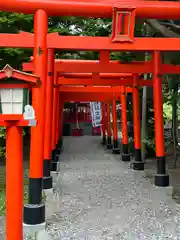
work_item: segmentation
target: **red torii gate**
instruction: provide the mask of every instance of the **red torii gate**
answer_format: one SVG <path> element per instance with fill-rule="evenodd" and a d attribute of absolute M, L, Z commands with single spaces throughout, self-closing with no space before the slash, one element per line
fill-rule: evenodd
<path fill-rule="evenodd" d="M 82 73 L 76 74 L 78 73 L 71 73 L 67 72 L 65 76 L 71 76 L 71 79 L 63 77 L 59 78 L 57 84 L 60 85 L 66 84 L 79 85 L 93 85 L 93 83 L 96 85 L 107 85 L 112 86 L 110 78 L 106 82 L 100 78 L 100 74 L 96 73 L 89 74 L 89 73 L 82 74 Z M 58 71 L 60 71 L 62 64 L 66 65 L 73 64 L 82 68 L 88 64 L 99 65 L 101 61 L 104 63 L 104 57 L 108 64 L 109 56 L 108 52 L 101 52 L 100 57 L 100 61 L 88 60 L 65 60 L 55 59 L 55 71 Z M 133 75 L 128 73 L 122 74 L 117 73 L 113 76 L 116 77 L 121 76 L 122 79 L 124 75 L 124 80 L 116 80 L 113 82 L 116 86 L 119 85 L 130 86 L 134 85 Z M 61 91 L 72 92 L 76 92 L 81 91 L 81 93 L 90 91 L 95 92 L 99 91 L 98 87 L 94 88 L 94 87 L 77 88 L 62 87 L 58 88 L 63 90 Z M 123 137 L 123 141 L 125 142 L 126 147 L 123 147 L 123 151 L 122 160 L 129 160 L 130 158 L 128 151 L 128 141 L 127 137 Z M 141 80 L 137 77 L 135 85 L 138 86 L 153 86 L 153 80 Z M 125 101 L 122 96 L 121 99 L 123 104 L 123 114 L 122 114 L 125 124 L 123 124 L 123 128 L 125 133 L 127 132 L 126 121 L 127 123 L 126 116 L 126 112 L 124 109 L 126 109 L 126 105 Z M 137 130 L 138 121 L 140 121 L 140 117 L 138 115 L 138 120 L 135 119 L 136 125 L 135 123 L 136 128 L 135 130 L 136 134 L 135 138 L 138 138 L 138 148 L 140 148 L 140 126 Z M 33 62 L 31 63 L 23 63 L 23 69 L 27 71 L 33 71 Z M 107 88 L 103 88 L 99 87 L 102 92 L 113 92 L 113 87 Z M 118 145 L 116 136 L 114 136 L 114 140 L 115 144 L 114 146 L 115 150 L 113 149 L 115 153 L 119 152 L 117 149 Z M 110 61 L 111 64 L 115 66 L 115 65 L 119 66 L 121 62 L 117 61 Z M 110 136 L 112 131 L 108 128 L 109 138 L 108 136 L 109 142 L 108 146 L 112 145 L 111 144 L 111 140 Z M 135 155 L 137 160 L 141 160 L 141 153 L 138 149 L 139 154 Z M 143 69 L 144 63 L 142 62 L 136 62 L 132 64 L 140 65 Z M 143 168 L 141 163 L 139 167 L 135 166 L 134 168 L 138 170 Z M 85 79 L 79 78 L 84 76 L 91 77 L 91 79 Z M 115 87 L 116 91 L 120 92 L 120 88 Z M 113 115 L 116 119 L 115 113 L 115 109 L 113 109 Z M 138 96 L 136 93 L 135 102 L 139 101 L 137 100 Z M 73 76 L 80 77 L 73 80 Z M 64 72 L 59 72 L 59 74 L 64 75 Z M 152 62 L 150 62 L 150 66 L 152 70 Z M 135 112 L 138 111 L 139 106 L 135 110 Z M 91 68 L 87 71 L 91 72 Z M 125 80 L 128 76 L 129 80 Z M 116 128 L 113 132 L 117 132 Z M 134 118 L 137 118 L 137 113 Z M 113 102 L 113 106 L 115 106 L 114 101 Z M 102 94 L 100 92 L 99 96 Z M 128 134 L 123 134 L 124 136 Z M 47 118 L 51 115 L 48 115 Z M 56 72 L 57 76 L 58 72 Z M 33 60 L 33 58 L 30 59 Z M 111 74 L 108 75 L 111 76 Z M 107 72 L 106 75 L 107 77 Z M 108 108 L 109 110 L 109 105 Z"/>
<path fill-rule="evenodd" d="M 128 73 L 122 74 L 117 73 L 113 75 L 113 73 L 109 74 L 109 76 L 120 77 L 124 80 L 116 80 L 112 81 L 111 79 L 102 80 L 102 78 L 100 78 L 100 74 L 96 73 L 89 74 L 89 73 L 82 74 L 82 73 L 76 74 L 78 73 L 69 73 L 69 72 L 65 74 L 67 77 L 69 76 L 72 78 L 67 78 L 63 77 L 59 77 L 57 84 L 60 85 L 83 85 L 81 86 L 88 85 L 107 85 L 111 86 L 110 88 L 92 87 L 78 88 L 62 87 L 59 88 L 61 92 L 82 92 L 80 93 L 87 92 L 87 100 L 89 101 L 88 97 L 90 92 L 99 92 L 99 97 L 105 92 L 120 92 L 122 88 L 118 87 L 113 88 L 112 85 L 119 86 L 117 85 L 132 86 L 133 84 L 133 75 Z M 88 64 L 97 65 L 106 58 L 108 63 L 109 57 L 108 52 L 101 52 L 100 57 L 100 61 L 88 60 L 65 60 L 55 59 L 55 70 L 57 75 L 59 74 L 64 75 L 64 72 L 56 72 L 61 70 L 61 64 L 64 64 L 64 66 L 71 64 L 74 64 L 80 68 L 82 68 Z M 123 118 L 123 144 L 123 149 L 122 160 L 130 160 L 130 156 L 128 153 L 128 146 L 127 129 L 126 122 L 127 124 L 126 109 L 126 103 L 124 97 L 120 96 L 123 104 L 122 114 Z M 113 134 L 114 132 L 114 144 L 113 153 L 117 153 L 119 152 L 117 140 L 117 129 L 115 124 L 113 124 L 114 129 Z M 137 77 L 136 85 L 141 86 L 145 85 L 146 86 L 153 86 L 153 80 L 141 80 Z M 33 62 L 31 63 L 23 63 L 23 69 L 27 71 L 33 71 Z M 108 127 L 108 147 L 111 148 L 111 128 Z M 116 119 L 115 110 L 115 103 L 112 98 L 111 100 L 113 103 L 113 118 Z M 119 66 L 120 61 L 110 61 L 110 63 L 114 65 Z M 143 67 L 144 63 L 136 62 L 132 63 Z M 138 137 L 140 140 L 140 127 L 139 131 L 135 130 Z M 141 159 L 139 153 L 136 157 L 138 160 Z M 82 77 L 87 77 L 91 77 L 91 79 L 82 79 Z M 88 72 L 91 72 L 91 68 L 89 68 Z M 107 105 L 107 110 L 109 110 L 109 105 Z M 130 79 L 126 80 L 127 76 Z M 50 115 L 46 116 L 47 119 Z M 77 78 L 73 78 L 74 75 Z M 52 158 L 56 160 L 56 157 Z M 140 169 L 137 166 L 136 169 Z M 106 72 L 106 77 L 108 76 Z M 105 139 L 105 136 L 102 137 Z M 142 165 L 140 168 L 142 169 Z M 33 58 L 30 59 L 33 60 Z M 98 90 L 101 89 L 101 91 Z M 152 61 L 151 64 L 152 66 Z"/>
<path fill-rule="evenodd" d="M 89 87 L 89 86 L 82 89 L 82 87 L 58 87 L 61 94 L 61 98 L 63 102 L 76 101 L 95 101 L 95 102 L 99 101 L 107 104 L 106 108 L 107 112 L 107 117 L 105 111 L 105 107 L 102 103 L 102 120 L 103 142 L 104 145 L 106 142 L 106 131 L 107 129 L 107 148 L 109 149 L 113 148 L 112 152 L 115 154 L 119 154 L 120 152 L 118 145 L 117 119 L 116 114 L 116 101 L 119 100 L 121 101 L 122 109 L 122 134 L 123 138 L 122 139 L 123 144 L 122 161 L 130 161 L 130 154 L 128 154 L 128 131 L 127 127 L 126 104 L 126 93 L 132 93 L 132 88 L 128 87 Z M 113 147 L 111 143 L 111 132 L 110 111 L 110 102 L 112 102 L 113 118 Z M 136 138 L 141 134 L 138 131 L 138 135 L 134 138 Z"/>
<path fill-rule="evenodd" d="M 109 56 L 107 51 L 101 51 L 102 55 L 102 58 L 98 61 L 80 60 L 82 61 L 76 60 L 63 60 L 55 61 L 55 70 L 62 76 L 66 76 L 71 75 L 80 77 L 81 76 L 89 76 L 90 73 L 94 73 L 97 75 L 98 73 L 102 75 L 104 73 L 105 76 L 122 77 L 127 77 L 131 75 L 124 75 L 127 74 L 133 74 L 152 73 L 153 71 L 153 61 L 138 62 L 134 62 L 126 64 L 122 63 L 119 61 L 109 61 Z M 180 65 L 165 64 L 161 63 L 160 68 L 160 70 L 161 74 L 180 74 Z M 33 65 L 33 61 L 29 63 L 23 63 L 23 70 L 26 71 L 30 72 L 34 69 Z M 102 54 L 105 53 L 107 54 Z"/>
<path fill-rule="evenodd" d="M 99 65 L 100 61 L 77 60 L 76 60 L 55 60 L 55 69 L 58 73 L 57 74 L 63 76 L 58 78 L 58 85 L 72 85 L 70 84 L 77 85 L 132 85 L 132 74 L 126 73 L 115 73 L 117 74 L 109 73 L 104 73 L 104 76 L 102 73 L 94 72 L 93 74 L 93 68 L 92 70 L 91 66 Z M 87 73 L 81 74 L 83 73 L 71 73 L 69 72 L 73 72 L 69 66 L 69 64 L 75 65 L 74 66 L 74 71 L 78 65 L 78 69 L 84 69 L 85 65 L 88 69 L 88 64 L 90 64 L 90 66 Z M 34 68 L 33 63 L 23 63 L 23 70 L 29 72 L 33 72 Z M 152 86 L 152 81 L 150 80 L 138 79 L 138 85 L 141 86 Z M 110 64 L 116 65 L 116 69 L 120 66 L 125 64 L 119 64 L 119 61 L 110 61 Z M 134 65 L 138 65 L 142 68 L 141 73 L 143 70 L 144 63 L 138 63 Z M 65 73 L 63 67 L 61 69 L 61 65 L 66 67 L 64 68 L 69 69 L 67 73 Z M 126 64 L 127 67 L 128 65 L 129 73 L 130 71 L 131 65 Z M 109 63 L 108 65 L 108 70 L 109 68 Z M 88 72 L 92 72 L 92 74 L 90 73 Z M 83 72 L 83 70 L 80 71 Z M 177 66 L 176 69 L 178 68 Z M 180 66 L 179 69 L 180 71 Z M 118 80 L 113 80 L 116 79 Z"/>
<path fill-rule="evenodd" d="M 40 77 L 41 83 L 41 87 L 37 89 L 33 89 L 33 104 L 39 124 L 32 130 L 31 139 L 30 174 L 30 182 L 29 186 L 30 190 L 29 205 L 25 205 L 24 212 L 24 222 L 33 225 L 39 224 L 45 221 L 45 209 L 42 203 L 42 161 L 44 157 L 43 147 L 44 119 L 45 97 L 46 84 L 47 48 L 51 49 L 75 50 L 98 51 L 148 51 L 153 52 L 153 66 L 152 70 L 153 76 L 154 99 L 156 138 L 157 174 L 155 177 L 155 184 L 158 186 L 169 186 L 169 176 L 166 172 L 164 153 L 163 117 L 162 110 L 162 89 L 161 82 L 162 66 L 159 51 L 179 51 L 180 47 L 180 39 L 168 38 L 170 39 L 157 38 L 133 38 L 131 43 L 128 42 L 114 43 L 110 37 L 81 37 L 59 36 L 56 34 L 51 34 L 47 36 L 48 22 L 48 15 L 75 16 L 110 17 L 116 11 L 115 6 L 121 10 L 129 8 L 129 12 L 138 18 L 175 19 L 180 19 L 180 2 L 143 1 L 133 2 L 101 1 L 97 2 L 85 0 L 71 1 L 44 0 L 43 2 L 40 0 L 7 0 L 0 2 L 0 11 L 13 11 L 27 13 L 34 13 L 34 35 L 30 34 L 7 34 L 1 36 L 0 43 L 0 47 L 17 47 L 34 48 L 34 52 L 35 74 Z M 20 228 L 17 230 L 14 228 L 7 231 L 13 235 L 7 235 L 7 240 L 12 240 L 16 235 L 20 236 Z M 107 72 L 106 67 L 107 63 L 103 65 L 91 66 L 94 72 Z M 48 77 L 48 81 L 52 82 L 53 77 L 52 75 L 54 71 L 49 66 Z M 137 84 L 134 79 L 133 90 L 133 97 L 137 96 L 138 92 L 136 88 Z M 140 157 L 140 144 L 135 144 L 136 155 Z M 114 66 L 110 65 L 110 72 L 122 72 Z M 140 168 L 144 163 L 135 161 L 134 168 Z M 132 65 L 132 72 L 136 74 L 139 67 L 137 65 L 137 70 Z M 54 98 L 56 98 L 58 93 L 57 89 L 54 89 Z M 124 64 L 124 71 L 127 72 L 129 71 L 128 67 Z M 144 72 L 149 72 L 148 67 L 146 66 Z M 52 106 L 52 102 L 49 101 L 48 106 Z M 50 179 L 48 171 L 46 179 Z M 140 123 L 136 115 L 137 124 Z M 44 161 L 44 167 L 45 163 L 49 164 L 49 161 Z M 134 28 L 134 24 L 132 24 L 130 29 Z M 87 72 L 87 67 L 82 71 Z M 55 107 L 52 112 L 57 112 Z M 64 67 L 66 73 L 69 70 Z M 71 66 L 71 71 L 73 70 L 74 66 Z M 81 72 L 79 68 L 77 72 Z M 134 104 L 138 107 L 138 103 Z"/>

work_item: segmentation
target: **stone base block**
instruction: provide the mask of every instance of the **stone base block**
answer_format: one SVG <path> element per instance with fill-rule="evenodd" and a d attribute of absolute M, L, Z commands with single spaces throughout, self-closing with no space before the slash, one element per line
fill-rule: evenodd
<path fill-rule="evenodd" d="M 48 237 L 48 234 L 45 229 L 46 227 L 46 222 L 43 223 L 35 225 L 31 225 L 23 224 L 23 232 L 24 238 L 34 240 L 49 240 L 51 239 L 49 235 Z"/>
<path fill-rule="evenodd" d="M 171 186 L 163 187 L 159 187 L 154 185 L 155 190 L 170 197 L 172 197 L 173 193 L 173 187 Z"/>
<path fill-rule="evenodd" d="M 53 214 L 59 210 L 60 206 L 60 190 L 58 189 L 56 190 L 52 189 L 50 190 L 44 190 L 43 193 L 45 194 L 46 198 L 46 218 L 48 218 L 52 216 L 52 214 Z"/>
<path fill-rule="evenodd" d="M 132 169 L 133 172 L 135 177 L 137 176 L 141 176 L 145 178 L 147 177 L 147 172 L 143 171 L 136 170 Z"/>
<path fill-rule="evenodd" d="M 53 183 L 54 183 L 59 179 L 60 173 L 56 171 L 51 171 L 51 175 L 53 179 Z"/>
<path fill-rule="evenodd" d="M 57 172 L 60 172 L 60 162 L 57 162 Z"/>
<path fill-rule="evenodd" d="M 37 233 L 37 232 L 45 230 L 46 226 L 46 222 L 43 223 L 34 225 L 30 225 L 23 223 L 23 231 L 26 235 L 27 232 L 27 234 L 33 232 L 33 233 Z"/>

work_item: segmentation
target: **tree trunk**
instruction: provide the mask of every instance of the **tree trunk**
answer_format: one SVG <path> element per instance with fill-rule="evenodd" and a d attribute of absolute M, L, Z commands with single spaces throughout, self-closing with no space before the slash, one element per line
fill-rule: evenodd
<path fill-rule="evenodd" d="M 145 21 L 147 22 L 146 23 L 156 31 L 160 33 L 162 36 L 166 37 L 179 38 L 180 36 L 180 35 L 172 31 L 165 26 L 161 25 L 158 20 L 154 19 L 149 19 Z"/>

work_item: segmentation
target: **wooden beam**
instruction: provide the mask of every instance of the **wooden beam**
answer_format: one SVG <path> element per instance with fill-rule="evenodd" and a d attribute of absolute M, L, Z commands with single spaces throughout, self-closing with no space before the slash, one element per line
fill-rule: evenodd
<path fill-rule="evenodd" d="M 97 63 L 86 63 L 82 64 L 74 63 L 63 63 L 58 67 L 57 66 L 56 70 L 62 73 L 90 73 L 88 72 L 97 73 L 151 73 L 152 71 L 152 63 L 143 63 L 137 64 L 139 63 L 133 64 L 117 64 L 109 63 L 105 64 Z"/>
<path fill-rule="evenodd" d="M 119 98 L 119 96 L 113 96 L 112 94 L 104 95 L 106 94 L 102 95 L 97 94 L 99 93 L 88 95 L 85 93 L 71 93 L 71 95 L 63 92 L 61 93 L 62 99 L 65 102 L 75 101 L 76 102 L 105 102 L 111 100 L 115 99 L 114 98 L 118 100 Z"/>
<path fill-rule="evenodd" d="M 73 61 L 68 61 L 64 60 L 56 59 L 55 64 L 55 71 L 59 73 L 58 74 L 59 77 L 64 76 L 67 78 L 69 77 L 71 78 L 75 77 L 76 78 L 92 78 L 92 73 L 90 68 L 88 73 L 76 73 L 78 72 L 70 73 L 65 73 L 61 71 L 61 66 L 69 66 L 69 64 L 76 66 L 77 64 L 82 67 L 83 67 L 88 64 L 97 65 L 101 62 L 97 61 L 81 60 L 82 61 L 77 60 Z M 100 78 L 118 78 L 116 79 L 123 78 L 132 78 L 132 73 L 99 73 Z M 24 71 L 28 72 L 32 72 L 34 71 L 34 67 L 32 62 L 26 62 L 22 64 L 23 70 Z M 111 64 L 118 67 L 120 63 L 119 61 L 110 61 Z M 143 66 L 140 64 L 145 64 L 142 62 L 133 62 L 133 64 L 138 64 L 138 66 Z M 151 62 L 145 63 L 148 64 L 152 65 Z"/>
<path fill-rule="evenodd" d="M 77 102 L 84 101 L 89 102 L 94 101 L 105 102 L 112 101 L 114 99 L 118 100 L 120 97 L 120 93 L 116 92 L 116 93 L 107 92 L 109 93 L 101 93 L 95 92 L 97 93 L 76 92 L 61 92 L 61 98 L 62 98 L 64 102 L 76 101 Z"/>
<path fill-rule="evenodd" d="M 81 85 L 104 86 L 122 86 L 120 85 L 128 86 L 132 86 L 133 82 L 132 81 L 132 76 L 131 79 L 125 79 L 121 80 L 115 79 L 108 78 L 110 79 L 95 79 L 83 78 L 85 79 L 79 78 L 67 78 L 62 77 L 58 78 L 58 85 Z M 142 79 L 138 81 L 139 86 L 152 86 L 153 84 L 154 83 L 150 80 L 142 80 Z"/>
<path fill-rule="evenodd" d="M 136 17 L 145 19 L 149 18 L 160 19 L 167 19 L 174 20 L 179 19 L 180 15 L 180 3 L 173 1 L 168 2 L 162 1 L 128 1 L 106 0 L 96 0 L 98 1 L 90 0 L 65 0 L 61 1 L 53 0 L 35 0 L 31 1 L 27 0 L 8 0 L 4 1 L 0 1 L 0 11 L 19 12 L 25 13 L 27 14 L 31 14 L 35 13 L 38 9 L 42 9 L 46 11 L 50 16 L 70 16 L 93 17 L 107 17 L 111 18 L 113 9 L 116 5 L 120 8 L 135 7 L 136 11 Z"/>
<path fill-rule="evenodd" d="M 104 79 L 111 79 L 109 78 L 119 80 L 119 79 L 124 80 L 122 79 L 127 79 L 127 80 L 132 78 L 132 74 L 127 73 L 121 74 L 123 73 L 99 73 L 99 78 L 103 80 Z M 58 77 L 73 78 L 84 79 L 84 78 L 88 79 L 92 79 L 93 78 L 93 74 L 91 73 L 64 73 L 58 72 Z M 97 78 L 97 75 L 96 76 Z"/>
<path fill-rule="evenodd" d="M 78 102 L 85 101 L 90 102 L 97 101 L 102 102 L 113 101 L 111 100 L 116 99 L 118 100 L 120 95 L 118 94 L 120 93 L 111 94 L 113 93 L 106 93 L 102 94 L 98 93 L 88 93 L 88 94 L 84 92 L 81 93 L 77 92 L 70 92 L 72 93 L 64 92 L 60 92 L 61 96 L 64 102 L 76 101 Z"/>
<path fill-rule="evenodd" d="M 133 43 L 112 43 L 110 37 L 98 37 L 80 36 L 82 37 L 76 36 L 60 36 L 55 33 L 51 34 L 48 34 L 47 38 L 47 42 L 48 48 L 77 51 L 98 51 L 102 50 L 117 51 L 180 51 L 180 38 L 135 38 Z M 0 47 L 9 47 L 9 48 L 13 47 L 22 48 L 34 48 L 34 38 L 33 34 L 25 33 L 20 33 L 18 34 L 0 34 Z"/>
<path fill-rule="evenodd" d="M 81 94 L 82 93 L 84 92 L 88 94 L 91 93 L 99 93 L 100 95 L 104 93 L 109 93 L 113 94 L 114 93 L 118 93 L 118 95 L 121 91 L 121 87 L 120 86 L 112 87 L 107 86 L 101 87 L 96 86 L 98 87 L 89 86 L 85 87 L 84 86 L 82 87 L 74 87 L 60 86 L 59 89 L 60 92 L 66 92 L 70 93 L 74 92 L 73 93 L 77 92 Z M 126 87 L 126 92 L 132 92 L 132 88 L 130 87 Z"/>
<path fill-rule="evenodd" d="M 48 39 L 48 46 L 51 48 L 70 50 L 88 51 L 110 50 L 111 51 L 166 51 L 179 51 L 180 49 L 180 38 L 134 38 L 134 42 L 132 43 L 112 43 L 110 37 L 96 37 L 80 36 L 82 37 L 76 36 L 60 36 L 56 35 L 58 36 L 49 36 Z"/>
<path fill-rule="evenodd" d="M 55 70 L 59 72 L 59 76 L 64 76 L 72 78 L 73 77 L 78 77 L 78 78 L 82 76 L 82 78 L 87 77 L 91 78 L 92 77 L 92 73 L 100 73 L 100 76 L 105 77 L 117 78 L 122 77 L 127 77 L 132 76 L 132 73 L 151 73 L 153 72 L 152 67 L 152 63 L 151 61 L 145 62 L 135 62 L 128 64 L 123 64 L 119 62 L 115 61 L 112 61 L 108 64 L 102 64 L 98 61 L 92 62 L 87 61 L 79 62 L 62 61 L 58 61 L 55 65 Z M 179 65 L 162 64 L 160 68 L 161 74 L 180 74 L 180 65 Z M 23 63 L 23 71 L 32 72 L 34 67 L 33 68 L 33 63 Z"/>

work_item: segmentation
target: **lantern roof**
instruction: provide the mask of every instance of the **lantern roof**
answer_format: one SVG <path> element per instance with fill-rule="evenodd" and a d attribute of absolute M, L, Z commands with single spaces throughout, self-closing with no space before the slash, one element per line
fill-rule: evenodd
<path fill-rule="evenodd" d="M 34 84 L 39 85 L 41 81 L 40 82 L 40 78 L 36 75 L 32 74 L 17 70 L 13 68 L 8 64 L 6 64 L 4 68 L 1 70 L 0 71 L 0 80 L 2 80 L 6 78 L 13 78 L 17 79 L 21 81 L 23 81 L 29 84 Z"/>

